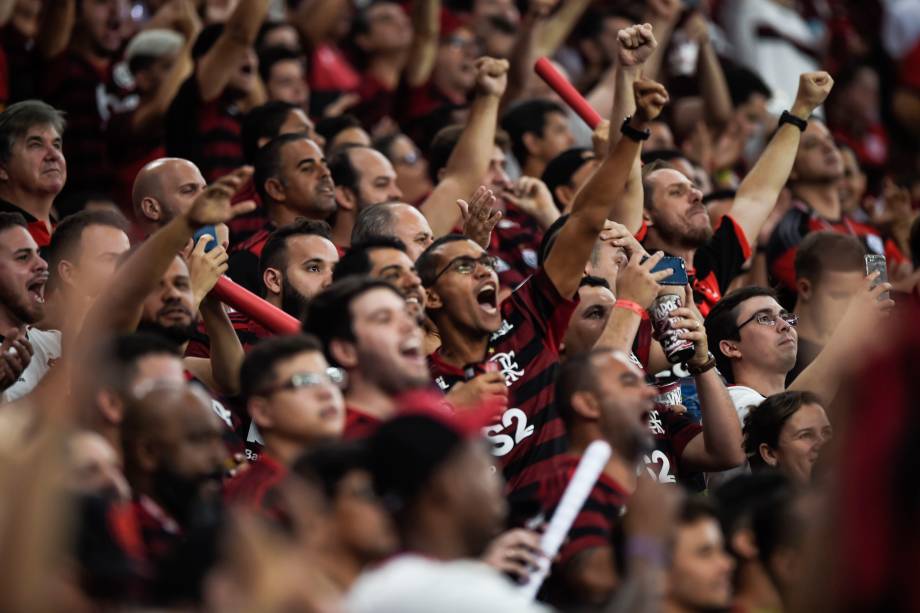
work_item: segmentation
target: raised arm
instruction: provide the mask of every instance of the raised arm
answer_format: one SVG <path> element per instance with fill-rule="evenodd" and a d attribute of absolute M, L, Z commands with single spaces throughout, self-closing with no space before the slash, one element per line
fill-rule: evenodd
<path fill-rule="evenodd" d="M 196 76 L 201 98 L 205 102 L 212 101 L 221 95 L 246 54 L 253 45 L 271 0 L 247 0 L 239 2 L 224 27 L 223 31 L 211 49 L 200 58 L 196 70 Z"/>
<path fill-rule="evenodd" d="M 207 187 L 195 200 L 190 209 L 150 236 L 120 267 L 107 290 L 100 295 L 87 317 L 82 334 L 92 337 L 101 332 L 130 332 L 136 327 L 141 307 L 147 296 L 156 288 L 175 257 L 187 244 L 197 229 L 206 225 L 223 223 L 236 216 L 253 210 L 256 204 L 250 200 L 232 206 L 230 200 L 253 173 L 250 168 L 242 168 Z"/>
<path fill-rule="evenodd" d="M 647 20 L 652 26 L 656 37 L 659 42 L 659 46 L 647 61 L 643 74 L 645 78 L 663 80 L 662 68 L 671 37 L 678 21 L 683 7 L 682 0 L 647 0 Z"/>
<path fill-rule="evenodd" d="M 36 49 L 41 57 L 48 59 L 55 57 L 66 49 L 70 42 L 76 18 L 76 0 L 61 0 L 57 3 L 44 3 L 41 19 L 41 25 L 35 41 Z"/>
<path fill-rule="evenodd" d="M 613 129 L 627 116 L 633 115 L 636 109 L 635 100 L 632 94 L 634 84 L 641 74 L 643 66 L 658 46 L 650 24 L 642 24 L 621 30 L 618 34 L 618 65 L 616 69 L 610 134 L 611 144 L 615 144 L 621 136 L 619 131 Z M 641 162 L 638 153 L 632 162 L 625 193 L 613 200 L 609 215 L 610 219 L 624 225 L 633 234 L 639 231 L 643 218 L 643 193 L 641 179 Z"/>
<path fill-rule="evenodd" d="M 416 87 L 421 86 L 429 80 L 435 64 L 437 53 L 440 31 L 441 0 L 415 0 L 412 10 L 413 36 L 405 72 L 405 78 L 410 87 Z"/>
<path fill-rule="evenodd" d="M 678 318 L 673 326 L 684 330 L 683 335 L 694 342 L 696 353 L 686 364 L 691 370 L 709 365 L 708 370 L 694 377 L 703 414 L 702 425 L 704 430 L 686 445 L 681 457 L 681 464 L 693 470 L 726 470 L 741 465 L 745 459 L 742 447 L 742 434 L 740 421 L 730 396 L 716 369 L 712 367 L 703 319 L 692 300 L 688 306 L 673 310 L 672 316 Z M 693 295 L 688 286 L 686 295 Z"/>
<path fill-rule="evenodd" d="M 332 36 L 341 19 L 342 12 L 348 9 L 349 4 L 348 0 L 303 0 L 292 18 L 292 23 L 298 30 L 307 43 L 315 47 L 327 40 Z"/>
<path fill-rule="evenodd" d="M 731 120 L 733 109 L 730 93 L 722 66 L 712 45 L 709 34 L 709 24 L 701 13 L 695 12 L 688 21 L 685 27 L 686 34 L 698 43 L 699 49 L 697 64 L 697 74 L 699 79 L 702 97 L 704 101 L 704 108 L 707 121 L 718 126 L 723 126 Z"/>
<path fill-rule="evenodd" d="M 468 122 L 446 164 L 444 176 L 420 208 L 427 219 L 436 238 L 449 233 L 460 223 L 460 210 L 455 202 L 459 199 L 466 199 L 475 191 L 486 175 L 494 147 L 499 102 L 507 84 L 508 61 L 484 57 L 477 60 L 477 93 L 472 105 Z"/>
<path fill-rule="evenodd" d="M 191 54 L 191 48 L 201 28 L 201 23 L 193 4 L 192 0 L 173 0 L 161 10 L 170 9 L 170 20 L 175 29 L 185 37 L 185 41 L 178 53 L 172 66 L 161 83 L 154 96 L 149 101 L 141 102 L 133 116 L 131 128 L 134 133 L 143 134 L 159 129 L 171 103 L 185 80 L 193 69 Z"/>
<path fill-rule="evenodd" d="M 794 125 L 785 123 L 780 126 L 754 166 L 740 184 L 733 204 L 728 213 L 743 230 L 749 243 L 755 241 L 762 226 L 775 206 L 779 194 L 786 183 L 794 163 L 801 136 L 800 130 Z M 802 73 L 794 104 L 789 112 L 800 119 L 807 120 L 814 109 L 825 100 L 833 85 L 833 80 L 827 72 Z"/>
<path fill-rule="evenodd" d="M 544 265 L 545 272 L 563 297 L 570 298 L 575 295 L 586 264 L 594 247 L 595 242 L 603 229 L 609 212 L 611 198 L 617 198 L 624 190 L 633 161 L 639 150 L 639 141 L 622 137 L 616 145 L 611 147 L 607 156 L 577 195 L 569 219 L 562 227 Z M 635 83 L 634 93 L 638 110 L 631 120 L 631 126 L 642 131 L 650 120 L 657 118 L 668 99 L 667 93 L 663 86 L 652 81 L 640 80 Z M 611 132 L 620 126 L 615 122 L 611 122 Z"/>
<path fill-rule="evenodd" d="M 538 56 L 550 56 L 554 54 L 567 38 L 591 3 L 591 0 L 566 0 L 554 14 L 538 25 Z M 556 1 L 550 4 L 555 5 Z"/>

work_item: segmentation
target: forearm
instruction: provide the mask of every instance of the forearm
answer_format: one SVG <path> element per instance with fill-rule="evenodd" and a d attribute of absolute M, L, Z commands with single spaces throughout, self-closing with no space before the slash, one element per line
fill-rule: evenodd
<path fill-rule="evenodd" d="M 303 0 L 293 18 L 293 24 L 310 45 L 317 46 L 330 38 L 336 27 L 342 12 L 347 6 L 347 0 Z"/>
<path fill-rule="evenodd" d="M 135 133 L 144 134 L 159 128 L 161 123 L 167 112 L 172 101 L 177 94 L 181 86 L 191 73 L 193 69 L 193 64 L 190 52 L 193 39 L 189 39 L 185 44 L 176 59 L 173 65 L 152 99 L 148 103 L 139 105 L 133 119 L 132 128 Z"/>
<path fill-rule="evenodd" d="M 665 57 L 674 28 L 674 24 L 668 21 L 654 20 L 651 23 L 655 37 L 658 42 L 658 46 L 649 57 L 644 64 L 642 72 L 644 78 L 646 78 L 663 82 L 661 75 Z"/>
<path fill-rule="evenodd" d="M 499 96 L 487 95 L 478 95 L 474 101 L 471 110 L 469 121 L 446 165 L 445 176 L 421 207 L 421 211 L 428 220 L 435 237 L 450 233 L 460 220 L 460 212 L 456 204 L 458 198 L 467 198 L 479 186 L 488 169 L 489 160 L 494 146 L 499 100 Z"/>
<path fill-rule="evenodd" d="M 743 464 L 742 439 L 741 426 L 736 409 L 726 388 L 714 368 L 694 378 L 703 414 L 703 442 L 707 454 L 712 460 L 729 468 Z"/>
<path fill-rule="evenodd" d="M 519 100 L 526 90 L 528 84 L 533 76 L 533 64 L 539 56 L 537 50 L 537 23 L 539 18 L 531 14 L 526 14 L 522 22 L 521 29 L 513 46 L 509 60 L 508 86 L 505 93 L 500 102 L 500 111 L 504 112 L 510 105 Z"/>
<path fill-rule="evenodd" d="M 643 192 L 641 180 L 641 165 L 638 149 L 630 169 L 625 191 L 622 196 L 614 199 L 609 214 L 609 219 L 623 224 L 633 235 L 640 230 L 643 217 Z M 635 99 L 633 95 L 633 85 L 639 76 L 639 67 L 625 67 L 616 70 L 616 84 L 611 119 L 609 140 L 611 148 L 621 139 L 620 124 L 626 116 L 633 116 L 636 110 Z"/>
<path fill-rule="evenodd" d="M 239 2 L 227 22 L 224 31 L 225 35 L 244 47 L 250 47 L 254 44 L 260 28 L 266 16 L 271 0 L 247 0 Z"/>
<path fill-rule="evenodd" d="M 210 359 L 212 376 L 221 393 L 232 396 L 239 393 L 239 373 L 244 357 L 244 350 L 228 316 L 219 300 L 209 297 L 202 302 L 200 311 L 210 344 Z"/>
<path fill-rule="evenodd" d="M 602 347 L 622 351 L 627 354 L 632 351 L 633 344 L 641 322 L 641 317 L 636 313 L 627 309 L 614 307 L 602 332 L 594 347 Z"/>
<path fill-rule="evenodd" d="M 64 0 L 56 3 L 47 3 L 43 8 L 42 18 L 40 29 L 36 38 L 36 48 L 40 55 L 46 59 L 53 58 L 65 50 L 70 42 L 76 18 L 76 0 Z"/>
<path fill-rule="evenodd" d="M 640 152 L 640 144 L 629 138 L 620 138 L 621 118 L 618 122 L 615 117 L 610 121 L 609 144 L 609 154 L 601 163 L 597 170 L 589 179 L 576 197 L 572 212 L 572 217 L 583 216 L 592 221 L 592 228 L 599 215 L 601 227 L 608 216 L 613 220 L 623 224 L 631 232 L 635 233 L 641 223 L 641 205 L 638 211 L 628 209 L 630 201 L 624 198 L 626 183 L 633 170 L 633 165 Z M 634 117 L 631 126 L 644 129 L 644 124 L 638 125 L 638 119 Z M 622 107 L 615 103 L 614 112 L 620 112 Z M 633 92 L 631 83 L 628 91 Z M 632 112 L 636 109 L 633 103 Z"/>
<path fill-rule="evenodd" d="M 703 97 L 705 102 L 704 107 L 707 118 L 710 122 L 716 125 L 725 125 L 730 121 L 733 111 L 733 105 L 724 72 L 712 44 L 708 40 L 700 44 L 697 71 L 700 80 Z"/>
<path fill-rule="evenodd" d="M 436 59 L 440 26 L 439 19 L 441 8 L 441 0 L 415 0 L 413 11 L 413 37 L 406 69 L 406 78 L 409 85 L 415 87 L 420 86 L 428 81 L 435 64 Z"/>
<path fill-rule="evenodd" d="M 844 371 L 842 366 L 847 362 L 846 357 L 837 347 L 833 336 L 828 344 L 819 353 L 815 358 L 795 379 L 791 384 L 787 386 L 787 391 L 806 391 L 814 393 L 820 397 L 824 406 L 829 406 L 834 400 L 837 394 Z"/>
<path fill-rule="evenodd" d="M 538 56 L 552 56 L 567 38 L 590 4 L 592 0 L 569 0 L 563 3 L 558 11 L 551 18 L 546 20 L 540 25 L 537 40 L 539 41 Z"/>

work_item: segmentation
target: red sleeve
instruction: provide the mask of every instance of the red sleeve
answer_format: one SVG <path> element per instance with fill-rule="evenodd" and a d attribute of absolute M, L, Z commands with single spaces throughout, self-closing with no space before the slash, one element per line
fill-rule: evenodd
<path fill-rule="evenodd" d="M 789 248 L 779 257 L 774 261 L 771 267 L 770 272 L 774 279 L 778 280 L 782 285 L 793 290 L 796 286 L 795 259 L 797 248 L 794 246 Z"/>
<path fill-rule="evenodd" d="M 719 227 L 727 221 L 731 222 L 734 227 L 734 233 L 736 236 L 739 244 L 744 255 L 744 259 L 746 260 L 751 257 L 752 251 L 749 240 L 744 231 L 731 216 L 727 214 L 723 216 Z"/>
<path fill-rule="evenodd" d="M 647 224 L 644 219 L 639 229 L 635 234 L 635 238 L 640 242 L 644 241 L 647 236 L 648 230 Z"/>
<path fill-rule="evenodd" d="M 671 440 L 672 449 L 676 458 L 681 458 L 685 448 L 696 436 L 702 432 L 702 426 L 684 415 L 678 414 L 670 410 L 662 412 L 662 417 L 665 422 L 665 427 Z"/>
<path fill-rule="evenodd" d="M 525 284 L 512 294 L 512 298 L 517 298 L 516 302 L 535 319 L 535 325 L 544 331 L 547 346 L 557 351 L 565 336 L 572 315 L 578 303 L 577 293 L 575 299 L 568 299 L 560 295 L 552 281 L 541 266 Z"/>

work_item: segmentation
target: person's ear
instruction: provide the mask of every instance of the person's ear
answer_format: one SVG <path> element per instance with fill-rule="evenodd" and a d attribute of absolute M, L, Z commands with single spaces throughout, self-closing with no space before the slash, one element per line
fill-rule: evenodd
<path fill-rule="evenodd" d="M 535 134 L 531 132 L 524 132 L 521 137 L 524 148 L 529 156 L 535 156 L 539 153 L 541 146 L 540 141 L 541 139 Z M 517 160 L 520 164 L 524 164 L 524 160 Z"/>
<path fill-rule="evenodd" d="M 330 342 L 329 349 L 330 357 L 342 367 L 346 370 L 351 370 L 357 368 L 358 364 L 358 360 L 357 349 L 355 343 L 341 339 L 334 339 Z"/>
<path fill-rule="evenodd" d="M 357 198 L 355 192 L 350 188 L 343 186 L 337 186 L 334 188 L 336 201 L 340 208 L 345 210 L 357 212 Z"/>
<path fill-rule="evenodd" d="M 247 410 L 253 422 L 260 430 L 267 429 L 271 429 L 274 425 L 273 417 L 270 409 L 269 404 L 265 398 L 257 396 L 252 396 L 247 403 Z"/>
<path fill-rule="evenodd" d="M 741 359 L 742 355 L 740 348 L 737 341 L 721 340 L 719 343 L 719 349 L 724 356 L 731 359 Z"/>
<path fill-rule="evenodd" d="M 568 185 L 559 185 L 554 190 L 554 196 L 557 202 L 562 203 L 564 207 L 563 213 L 569 212 L 573 203 L 575 195 L 575 189 Z"/>
<path fill-rule="evenodd" d="M 162 221 L 165 217 L 163 214 L 162 205 L 154 198 L 148 196 L 142 199 L 140 203 L 140 210 L 143 217 L 150 221 L 155 222 Z"/>
<path fill-rule="evenodd" d="M 778 458 L 775 450 L 765 443 L 761 443 L 758 448 L 758 452 L 763 461 L 768 465 L 772 467 L 776 467 L 778 463 Z"/>
<path fill-rule="evenodd" d="M 270 267 L 263 272 L 263 283 L 270 294 L 279 295 L 282 293 L 283 285 L 283 273 L 278 269 Z"/>
<path fill-rule="evenodd" d="M 643 208 L 643 220 L 648 228 L 654 226 L 654 223 L 652 217 L 649 210 L 647 208 Z"/>
<path fill-rule="evenodd" d="M 575 413 L 584 418 L 591 420 L 599 420 L 601 415 L 600 405 L 593 393 L 586 391 L 574 392 L 570 400 L 570 405 Z"/>
<path fill-rule="evenodd" d="M 76 285 L 76 268 L 72 262 L 63 259 L 58 262 L 57 271 L 57 275 L 59 280 L 68 286 L 72 286 Z"/>
<path fill-rule="evenodd" d="M 740 529 L 732 536 L 731 543 L 731 547 L 733 551 L 746 560 L 752 560 L 757 558 L 758 550 L 753 532 L 749 529 Z"/>
<path fill-rule="evenodd" d="M 108 389 L 100 389 L 96 395 L 95 402 L 97 409 L 106 423 L 118 426 L 122 422 L 124 413 L 124 404 L 118 395 Z"/>
<path fill-rule="evenodd" d="M 2 164 L 0 164 L 0 180 L 4 181 L 8 181 L 9 179 L 9 175 L 6 166 Z"/>
<path fill-rule="evenodd" d="M 286 193 L 282 181 L 276 177 L 272 177 L 265 180 L 264 187 L 265 191 L 272 200 L 276 202 L 284 202 L 286 199 Z"/>
<path fill-rule="evenodd" d="M 443 302 L 437 292 L 434 288 L 426 288 L 425 290 L 427 295 L 426 306 L 426 310 L 432 310 L 439 309 L 443 307 Z"/>
<path fill-rule="evenodd" d="M 804 301 L 811 300 L 813 288 L 811 281 L 805 278 L 800 278 L 796 280 L 796 286 L 798 297 Z"/>
<path fill-rule="evenodd" d="M 437 178 L 437 182 L 440 183 L 443 179 L 446 173 L 446 167 L 442 167 L 442 168 L 438 170 L 436 178 Z"/>

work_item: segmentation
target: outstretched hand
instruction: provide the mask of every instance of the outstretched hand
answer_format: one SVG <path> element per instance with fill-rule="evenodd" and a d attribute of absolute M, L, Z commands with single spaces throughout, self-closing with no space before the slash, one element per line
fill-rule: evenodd
<path fill-rule="evenodd" d="M 204 226 L 224 223 L 240 215 L 253 211 L 256 207 L 256 203 L 252 199 L 232 205 L 232 198 L 236 195 L 251 176 L 253 171 L 251 167 L 244 166 L 222 177 L 212 184 L 208 186 L 198 195 L 185 215 L 186 220 L 194 230 Z"/>
<path fill-rule="evenodd" d="M 502 217 L 502 212 L 495 209 L 496 198 L 493 191 L 481 185 L 474 193 L 469 202 L 458 199 L 457 204 L 461 212 L 463 234 L 478 244 L 484 249 L 488 249 L 491 239 L 491 232 Z"/>

